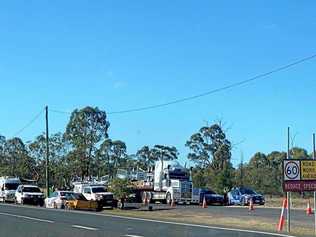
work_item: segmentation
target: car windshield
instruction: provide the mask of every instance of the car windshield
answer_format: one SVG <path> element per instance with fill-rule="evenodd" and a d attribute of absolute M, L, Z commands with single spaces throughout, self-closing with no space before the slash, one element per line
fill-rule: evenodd
<path fill-rule="evenodd" d="M 18 183 L 6 183 L 5 185 L 5 189 L 8 190 L 16 190 L 19 185 Z"/>
<path fill-rule="evenodd" d="M 92 189 L 92 193 L 97 193 L 106 192 L 106 189 L 103 187 L 93 187 Z"/>
<path fill-rule="evenodd" d="M 67 195 L 67 199 L 72 200 L 79 200 L 86 201 L 87 199 L 81 194 L 77 193 L 74 193 L 70 194 L 68 197 Z"/>
<path fill-rule="evenodd" d="M 63 197 L 67 197 L 72 195 L 74 193 L 72 192 L 60 192 L 60 196 Z"/>
<path fill-rule="evenodd" d="M 247 194 L 251 195 L 258 194 L 256 192 L 250 189 L 246 188 L 241 188 L 240 191 L 241 194 Z"/>
<path fill-rule="evenodd" d="M 40 193 L 41 192 L 39 188 L 37 187 L 24 187 L 23 190 L 23 192 L 36 193 Z"/>

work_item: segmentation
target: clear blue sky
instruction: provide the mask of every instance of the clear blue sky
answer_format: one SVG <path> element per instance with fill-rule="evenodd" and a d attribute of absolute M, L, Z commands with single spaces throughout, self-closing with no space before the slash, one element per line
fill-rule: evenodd
<path fill-rule="evenodd" d="M 9 138 L 29 121 L 47 104 L 52 109 L 68 111 L 88 105 L 96 106 L 107 111 L 115 111 L 161 103 L 196 94 L 242 80 L 312 54 L 316 52 L 316 3 L 312 1 L 252 1 L 219 1 L 147 1 L 12 1 L 2 2 L 0 9 L 0 68 L 1 92 L 0 133 Z M 267 152 L 286 149 L 286 129 L 288 125 L 296 135 L 294 144 L 311 150 L 311 134 L 316 131 L 316 92 L 316 59 L 258 81 L 192 101 L 163 108 L 143 112 L 108 116 L 111 123 L 109 134 L 114 139 L 123 139 L 127 144 L 129 153 L 133 153 L 143 145 L 163 144 L 176 146 L 179 150 L 181 159 L 185 160 L 187 150 L 184 145 L 187 139 L 203 125 L 221 119 L 229 126 L 228 135 L 233 143 L 244 141 L 233 149 L 233 164 L 239 163 L 241 150 L 246 160 L 257 151 Z M 32 139 L 44 130 L 44 117 L 22 132 L 21 137 L 26 141 Z M 50 114 L 51 132 L 64 131 L 68 119 L 68 115 Z"/>

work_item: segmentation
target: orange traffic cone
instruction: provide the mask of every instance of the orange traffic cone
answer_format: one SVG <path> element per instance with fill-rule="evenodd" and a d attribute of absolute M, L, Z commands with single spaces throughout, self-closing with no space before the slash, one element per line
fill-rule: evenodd
<path fill-rule="evenodd" d="M 202 208 L 207 208 L 207 205 L 205 197 L 204 197 L 203 201 Z"/>
<path fill-rule="evenodd" d="M 254 205 L 252 197 L 249 202 L 249 211 L 254 211 Z"/>
<path fill-rule="evenodd" d="M 313 214 L 312 209 L 310 204 L 310 200 L 308 200 L 306 211 L 307 216 L 308 215 L 312 215 Z"/>
<path fill-rule="evenodd" d="M 175 207 L 176 206 L 175 201 L 173 198 L 171 202 L 171 207 Z"/>
<path fill-rule="evenodd" d="M 145 195 L 144 202 L 144 206 L 148 206 L 149 203 L 148 198 L 146 193 Z"/>
<path fill-rule="evenodd" d="M 281 213 L 278 225 L 277 227 L 277 231 L 279 231 L 279 232 L 283 230 L 283 227 L 285 223 L 285 218 L 284 213 L 285 215 L 285 209 L 287 208 L 288 202 L 287 204 L 287 199 L 284 199 L 283 201 Z"/>

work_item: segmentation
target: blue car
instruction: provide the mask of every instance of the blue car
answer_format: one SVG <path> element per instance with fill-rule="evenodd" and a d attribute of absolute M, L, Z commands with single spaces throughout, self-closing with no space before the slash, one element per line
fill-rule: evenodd
<path fill-rule="evenodd" d="M 250 201 L 252 198 L 253 204 L 264 205 L 265 203 L 265 199 L 263 195 L 255 192 L 255 191 L 249 188 L 243 187 L 236 187 L 238 188 L 234 188 L 227 194 L 228 200 L 228 204 L 231 205 L 240 205 L 245 206 L 250 204 Z"/>

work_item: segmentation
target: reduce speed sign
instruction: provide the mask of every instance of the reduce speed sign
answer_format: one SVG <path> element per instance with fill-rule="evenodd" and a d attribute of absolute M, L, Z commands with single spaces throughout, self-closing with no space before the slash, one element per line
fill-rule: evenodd
<path fill-rule="evenodd" d="M 300 180 L 300 162 L 295 160 L 286 160 L 288 161 L 284 162 L 284 180 Z"/>

